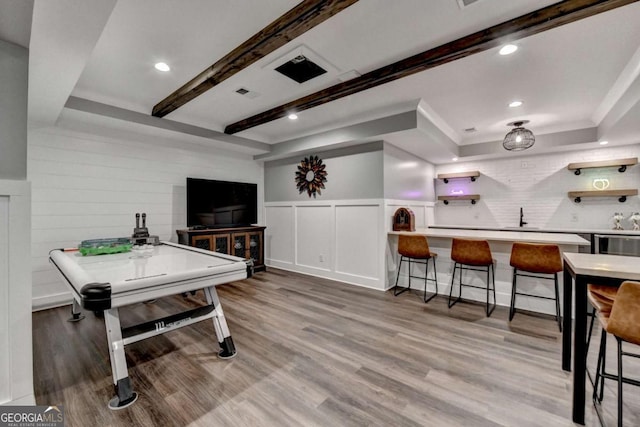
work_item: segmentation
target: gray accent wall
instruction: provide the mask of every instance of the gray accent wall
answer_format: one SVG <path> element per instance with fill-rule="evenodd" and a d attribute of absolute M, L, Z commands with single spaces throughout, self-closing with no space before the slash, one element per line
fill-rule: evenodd
<path fill-rule="evenodd" d="M 303 155 L 264 163 L 265 202 L 317 200 L 377 199 L 383 198 L 384 191 L 383 162 L 383 143 L 379 141 L 341 149 L 320 152 L 312 151 Z M 296 186 L 295 173 L 300 162 L 311 155 L 318 156 L 326 166 L 327 176 L 326 188 L 316 198 L 310 197 L 306 193 L 300 194 Z"/>
<path fill-rule="evenodd" d="M 28 88 L 28 49 L 0 40 L 0 179 L 26 180 L 27 170 L 27 110 Z"/>
<path fill-rule="evenodd" d="M 434 183 L 435 173 L 435 169 L 434 165 L 388 143 L 384 143 L 384 199 L 428 201 L 435 201 L 435 187 Z"/>

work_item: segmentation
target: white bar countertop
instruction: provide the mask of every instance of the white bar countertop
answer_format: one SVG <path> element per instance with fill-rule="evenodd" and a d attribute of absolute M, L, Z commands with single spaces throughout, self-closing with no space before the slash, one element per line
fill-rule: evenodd
<path fill-rule="evenodd" d="M 639 258 L 631 256 L 607 255 L 577 253 L 565 253 L 563 255 L 565 261 L 576 274 L 603 277 L 632 280 L 640 280 L 640 265 Z"/>
<path fill-rule="evenodd" d="M 505 231 L 518 231 L 530 233 L 554 233 L 577 234 L 590 234 L 613 235 L 619 235 L 640 236 L 640 231 L 628 230 L 598 229 L 572 229 L 566 228 L 562 229 L 552 228 L 516 227 L 481 226 L 459 225 L 432 225 L 429 229 L 449 229 L 472 230 Z"/>
<path fill-rule="evenodd" d="M 481 239 L 490 241 L 521 242 L 548 244 L 588 246 L 590 242 L 583 238 L 575 234 L 537 232 L 507 231 L 482 230 L 468 229 L 445 228 L 427 228 L 423 229 L 418 229 L 414 232 L 390 231 L 387 233 L 391 235 L 408 234 L 420 234 L 428 237 L 441 238 L 456 238 Z"/>

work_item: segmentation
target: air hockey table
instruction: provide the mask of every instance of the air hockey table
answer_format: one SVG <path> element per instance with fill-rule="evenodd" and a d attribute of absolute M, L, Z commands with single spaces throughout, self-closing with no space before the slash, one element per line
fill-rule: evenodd
<path fill-rule="evenodd" d="M 109 403 L 110 409 L 121 409 L 134 403 L 137 398 L 128 375 L 124 347 L 129 344 L 208 319 L 212 319 L 220 350 L 217 356 L 224 359 L 236 356 L 236 351 L 215 287 L 221 284 L 244 279 L 252 275 L 253 261 L 169 242 L 163 242 L 149 250 L 111 254 L 82 256 L 78 251 L 61 249 L 52 250 L 49 255 L 50 261 L 73 293 L 72 320 L 83 319 L 80 308 L 103 313 L 108 341 L 115 396 Z M 124 328 L 121 327 L 118 308 L 163 297 L 195 291 L 203 288 L 206 297 L 207 305 L 163 318 Z"/>

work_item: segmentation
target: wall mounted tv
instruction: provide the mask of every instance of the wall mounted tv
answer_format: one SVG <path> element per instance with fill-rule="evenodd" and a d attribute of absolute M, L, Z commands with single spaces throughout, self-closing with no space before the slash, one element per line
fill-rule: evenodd
<path fill-rule="evenodd" d="M 187 192 L 187 226 L 202 228 L 219 228 L 245 226 L 257 223 L 257 184 L 191 178 L 187 178 L 186 188 Z"/>

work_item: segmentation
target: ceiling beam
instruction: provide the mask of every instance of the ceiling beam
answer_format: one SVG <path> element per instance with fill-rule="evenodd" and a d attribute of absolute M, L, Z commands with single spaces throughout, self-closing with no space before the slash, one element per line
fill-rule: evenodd
<path fill-rule="evenodd" d="M 598 14 L 640 0 L 566 0 L 466 36 L 369 72 L 353 79 L 338 84 L 231 124 L 225 128 L 225 133 L 233 134 L 284 117 L 293 112 L 298 112 L 318 106 L 425 70 L 493 48 L 508 40 L 520 39 Z"/>
<path fill-rule="evenodd" d="M 257 33 L 154 106 L 151 114 L 156 117 L 163 117 L 245 68 L 309 30 L 358 1 L 359 0 L 305 0 L 300 3 Z"/>

